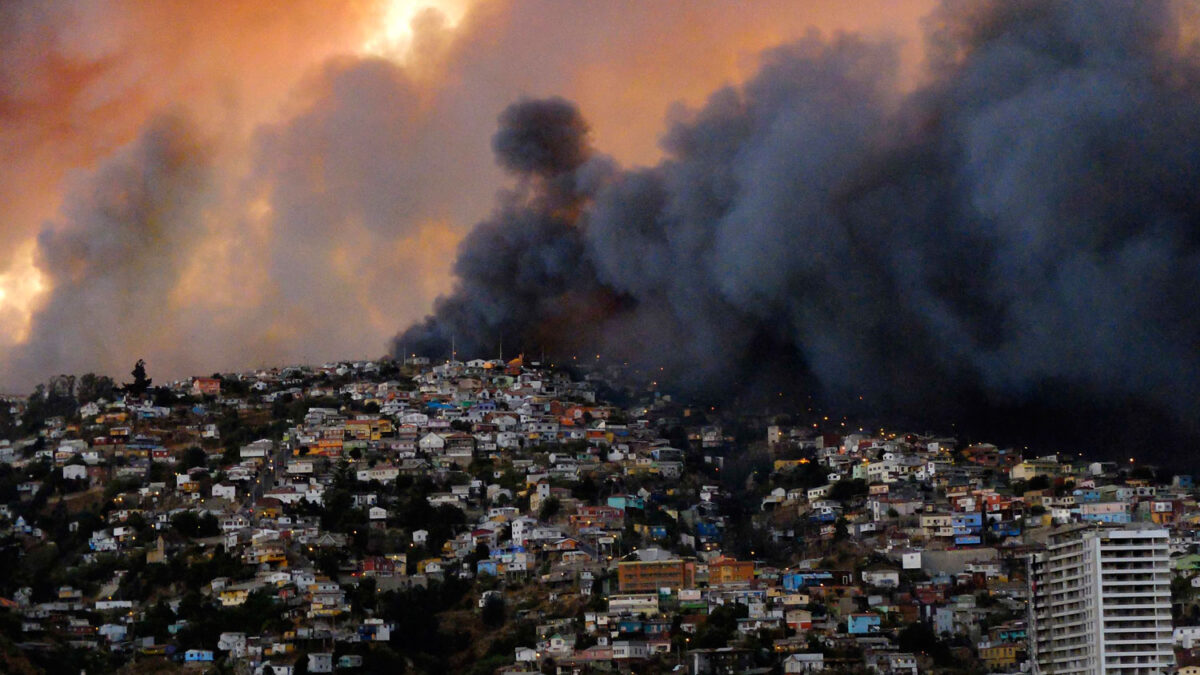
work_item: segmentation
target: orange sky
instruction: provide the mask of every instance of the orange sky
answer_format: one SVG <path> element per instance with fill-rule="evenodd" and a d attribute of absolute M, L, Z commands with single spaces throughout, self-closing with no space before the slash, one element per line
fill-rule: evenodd
<path fill-rule="evenodd" d="M 849 31 L 901 42 L 906 85 L 919 76 L 920 22 L 934 2 L 867 0 L 653 3 L 565 3 L 548 0 L 320 0 L 224 3 L 124 2 L 58 7 L 31 0 L 0 7 L 0 235 L 0 389 L 23 391 L 53 373 L 97 371 L 122 377 L 138 357 L 162 377 L 291 361 L 380 355 L 392 333 L 428 312 L 436 295 L 448 290 L 455 244 L 474 222 L 486 215 L 504 178 L 492 163 L 489 142 L 499 110 L 521 96 L 559 95 L 577 102 L 592 126 L 595 146 L 625 165 L 653 163 L 660 155 L 657 142 L 673 104 L 698 107 L 713 90 L 752 75 L 760 52 L 815 30 Z M 158 164 L 179 146 L 203 153 L 181 173 Z M 164 115 L 185 121 L 160 138 L 149 135 Z M 181 190 L 181 204 L 154 201 L 159 190 Z M 128 189 L 121 180 L 143 180 L 150 188 Z M 170 134 L 192 136 L 181 146 Z M 127 272 L 112 269 L 136 258 Z"/>

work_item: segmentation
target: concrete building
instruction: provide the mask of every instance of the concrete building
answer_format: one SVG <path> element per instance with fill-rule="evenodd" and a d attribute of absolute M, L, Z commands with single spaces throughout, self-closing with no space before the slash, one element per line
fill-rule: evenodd
<path fill-rule="evenodd" d="M 1049 534 L 1046 550 L 1029 557 L 1031 651 L 1039 673 L 1138 675 L 1166 674 L 1174 665 L 1168 544 L 1169 530 L 1130 525 L 1116 526 L 1095 524 L 1072 526 Z"/>

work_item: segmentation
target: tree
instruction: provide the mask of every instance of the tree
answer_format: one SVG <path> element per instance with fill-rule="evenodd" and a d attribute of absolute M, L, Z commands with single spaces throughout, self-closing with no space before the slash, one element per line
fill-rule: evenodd
<path fill-rule="evenodd" d="M 1028 490 L 1044 490 L 1050 488 L 1050 481 L 1048 477 L 1044 475 L 1036 475 L 1028 480 L 1027 487 Z"/>
<path fill-rule="evenodd" d="M 505 603 L 502 597 L 497 594 L 489 596 L 482 609 L 481 616 L 482 622 L 490 628 L 497 628 L 504 624 L 505 620 Z"/>
<path fill-rule="evenodd" d="M 900 631 L 897 638 L 901 650 L 914 653 L 925 653 L 932 657 L 935 663 L 940 666 L 954 665 L 955 661 L 946 643 L 938 639 L 933 630 L 929 625 L 923 622 L 915 622 Z"/>
<path fill-rule="evenodd" d="M 694 643 L 698 648 L 716 648 L 728 646 L 730 641 L 737 635 L 737 619 L 748 616 L 748 607 L 739 603 L 734 605 L 723 605 L 709 612 L 708 618 L 698 633 Z"/>
<path fill-rule="evenodd" d="M 847 501 L 857 497 L 868 495 L 869 488 L 865 480 L 859 479 L 843 479 L 834 484 L 831 488 L 828 495 L 830 499 L 838 501 Z"/>
<path fill-rule="evenodd" d="M 558 514 L 561 509 L 561 503 L 559 499 L 555 497 L 548 497 L 542 504 L 539 511 L 539 520 L 548 521 Z"/>
<path fill-rule="evenodd" d="M 213 515 L 209 513 L 199 515 L 191 511 L 183 511 L 173 517 L 171 522 L 174 529 L 182 535 L 187 537 L 200 538 L 214 536 L 220 532 L 219 523 Z"/>
<path fill-rule="evenodd" d="M 180 469 L 186 471 L 187 469 L 206 466 L 207 462 L 207 455 L 203 449 L 197 446 L 192 446 L 185 450 L 180 460 Z"/>
<path fill-rule="evenodd" d="M 152 383 L 152 379 L 147 377 L 146 372 L 144 359 L 139 359 L 131 373 L 134 379 L 132 383 L 125 384 L 124 388 L 126 392 L 137 397 L 141 397 L 149 388 Z"/>
<path fill-rule="evenodd" d="M 74 397 L 75 377 L 60 375 L 50 379 L 46 384 L 37 385 L 34 392 L 28 397 L 27 404 L 22 425 L 29 429 L 35 429 L 41 427 L 48 418 L 55 417 L 69 418 L 74 415 L 77 409 L 77 404 Z"/>
<path fill-rule="evenodd" d="M 111 399 L 115 390 L 115 385 L 112 378 L 88 372 L 80 377 L 77 384 L 76 395 L 79 404 L 82 405 L 102 399 Z"/>

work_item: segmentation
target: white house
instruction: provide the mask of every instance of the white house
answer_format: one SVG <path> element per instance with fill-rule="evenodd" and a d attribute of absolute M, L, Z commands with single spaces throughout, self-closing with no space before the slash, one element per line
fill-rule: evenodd
<path fill-rule="evenodd" d="M 217 646 L 218 649 L 230 652 L 230 655 L 236 658 L 244 657 L 246 652 L 246 634 L 241 632 L 224 632 L 220 634 Z"/>
<path fill-rule="evenodd" d="M 220 483 L 212 485 L 212 498 L 221 498 L 231 500 L 236 500 L 237 493 L 237 489 L 235 485 L 227 483 Z"/>
<path fill-rule="evenodd" d="M 400 474 L 398 467 L 388 464 L 382 464 L 366 469 L 357 471 L 357 480 L 365 482 L 374 480 L 383 483 L 389 483 L 395 480 Z"/>
<path fill-rule="evenodd" d="M 87 478 L 87 468 L 85 465 L 73 464 L 69 464 L 62 467 L 62 472 L 64 480 L 83 480 Z"/>
<path fill-rule="evenodd" d="M 444 450 L 446 443 L 445 439 L 440 435 L 433 433 L 428 433 L 419 440 L 418 445 L 419 449 L 426 452 L 438 453 Z"/>
<path fill-rule="evenodd" d="M 307 666 L 310 673 L 329 673 L 333 672 L 333 653 L 309 653 Z"/>
<path fill-rule="evenodd" d="M 891 588 L 895 588 L 899 586 L 899 572 L 895 570 L 865 570 L 861 573 L 863 582 L 868 585 L 876 587 Z"/>
<path fill-rule="evenodd" d="M 784 669 L 784 673 L 790 674 L 797 673 L 815 673 L 824 670 L 824 658 L 822 653 L 797 653 L 792 654 L 785 658 L 783 663 Z"/>

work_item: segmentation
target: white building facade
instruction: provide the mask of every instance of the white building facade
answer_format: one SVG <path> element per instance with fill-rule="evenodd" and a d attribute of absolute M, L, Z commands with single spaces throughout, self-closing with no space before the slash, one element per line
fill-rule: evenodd
<path fill-rule="evenodd" d="M 1165 529 L 1131 525 L 1119 526 L 1083 525 L 1062 529 L 1050 535 L 1046 549 L 1029 557 L 1031 650 L 1036 672 L 1062 674 L 1151 675 L 1167 673 L 1174 665 L 1169 562 L 1169 532 Z"/>

